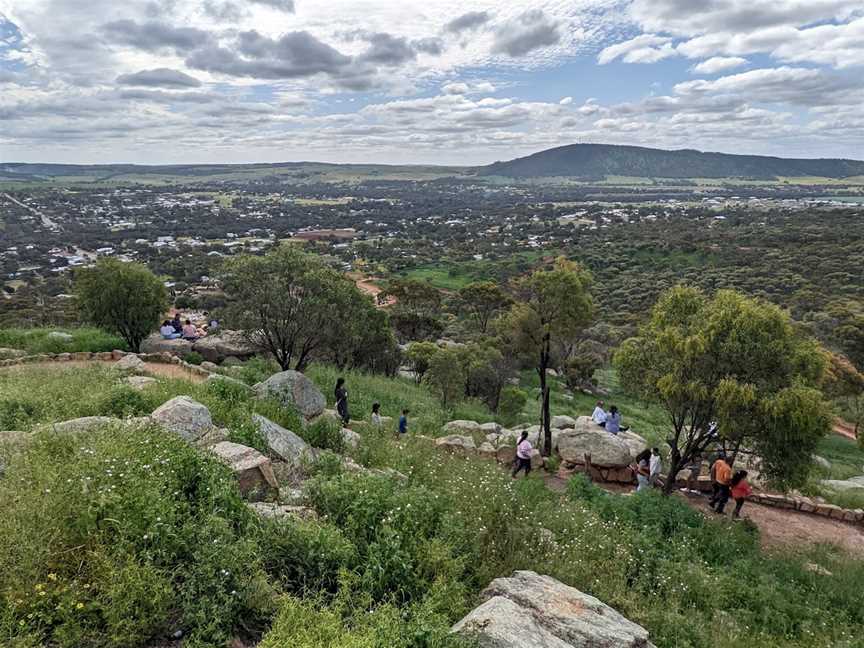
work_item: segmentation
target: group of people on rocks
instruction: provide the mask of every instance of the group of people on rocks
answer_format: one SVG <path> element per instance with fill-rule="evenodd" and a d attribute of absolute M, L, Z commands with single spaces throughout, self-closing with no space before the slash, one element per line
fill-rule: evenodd
<path fill-rule="evenodd" d="M 217 330 L 219 325 L 217 319 L 210 319 L 206 325 L 202 327 L 195 326 L 189 318 L 183 319 L 179 311 L 174 314 L 174 319 L 165 319 L 160 327 L 160 333 L 163 339 L 169 340 L 176 339 L 182 339 L 190 341 L 194 341 L 208 334 L 211 334 Z M 209 315 L 205 312 L 205 316 Z"/>
<path fill-rule="evenodd" d="M 591 417 L 595 423 L 609 432 L 616 435 L 620 432 L 628 431 L 629 427 L 622 425 L 622 419 L 621 414 L 616 406 L 612 405 L 608 412 L 604 409 L 604 405 L 603 401 L 598 401 Z"/>

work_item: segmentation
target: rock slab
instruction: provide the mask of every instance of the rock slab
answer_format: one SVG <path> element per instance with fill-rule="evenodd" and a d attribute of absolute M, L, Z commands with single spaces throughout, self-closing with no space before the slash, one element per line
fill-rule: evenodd
<path fill-rule="evenodd" d="M 254 423 L 264 438 L 270 451 L 281 460 L 298 467 L 305 456 L 311 456 L 311 446 L 293 432 L 258 414 L 253 414 L 252 418 Z"/>
<path fill-rule="evenodd" d="M 275 374 L 266 380 L 253 386 L 254 393 L 259 399 L 275 398 L 284 405 L 295 408 L 307 419 L 311 419 L 322 414 L 326 405 L 325 397 L 312 381 L 300 372 L 289 370 Z"/>
<path fill-rule="evenodd" d="M 512 577 L 495 579 L 482 595 L 485 602 L 452 627 L 453 632 L 476 638 L 480 648 L 655 648 L 649 640 L 648 632 L 599 600 L 548 576 L 543 576 L 531 571 L 516 571 Z"/>
<path fill-rule="evenodd" d="M 604 467 L 621 467 L 629 465 L 632 459 L 630 445 L 623 439 L 606 431 L 592 421 L 590 417 L 584 416 L 578 418 L 574 429 L 565 430 L 560 433 L 558 439 L 558 452 L 563 460 L 576 464 L 583 464 L 585 454 L 590 454 L 592 464 Z"/>
<path fill-rule="evenodd" d="M 241 493 L 248 497 L 254 497 L 261 496 L 272 490 L 278 490 L 278 484 L 269 459 L 255 449 L 228 441 L 224 441 L 213 446 L 212 450 L 217 457 L 232 470 L 237 481 Z"/>

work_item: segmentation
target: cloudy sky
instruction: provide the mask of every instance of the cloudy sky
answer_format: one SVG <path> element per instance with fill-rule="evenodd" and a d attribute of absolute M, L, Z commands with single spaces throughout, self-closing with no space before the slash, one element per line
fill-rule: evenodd
<path fill-rule="evenodd" d="M 864 157 L 864 2 L 860 0 L 510 0 L 103 0 L 0 0 L 0 161 L 181 163 L 313 160 L 317 161 L 470 164 L 485 163 L 572 142 L 598 142 L 808 157 Z"/>

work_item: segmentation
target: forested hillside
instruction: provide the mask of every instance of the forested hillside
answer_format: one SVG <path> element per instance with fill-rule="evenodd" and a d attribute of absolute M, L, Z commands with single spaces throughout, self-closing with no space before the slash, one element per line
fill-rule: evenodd
<path fill-rule="evenodd" d="M 492 164 L 478 169 L 480 176 L 496 175 L 517 178 L 568 176 L 583 178 L 596 178 L 606 176 L 624 176 L 654 178 L 748 178 L 773 179 L 782 177 L 811 176 L 830 178 L 842 178 L 864 174 L 864 161 L 836 159 L 794 159 L 749 155 L 736 155 L 688 150 L 662 150 L 642 147 L 599 144 L 574 144 L 542 151 L 529 156 Z"/>

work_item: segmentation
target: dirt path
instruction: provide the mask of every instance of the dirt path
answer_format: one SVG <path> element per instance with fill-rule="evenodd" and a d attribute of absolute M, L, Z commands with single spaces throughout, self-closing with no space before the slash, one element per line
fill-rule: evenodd
<path fill-rule="evenodd" d="M 820 544 L 833 544 L 853 554 L 864 555 L 864 528 L 858 526 L 814 515 L 747 502 L 742 509 L 742 518 L 748 519 L 759 528 L 762 547 L 767 548 Z M 677 496 L 707 516 L 720 517 L 709 508 L 707 496 L 687 495 L 676 491 Z M 566 480 L 554 475 L 546 478 L 546 486 L 557 492 L 564 492 L 566 488 Z M 605 490 L 618 494 L 625 495 L 633 492 L 633 488 L 620 485 L 606 484 L 596 484 Z M 726 517 L 731 520 L 731 512 L 734 508 L 734 502 L 730 502 L 726 510 Z"/>
<path fill-rule="evenodd" d="M 203 376 L 192 373 L 178 365 L 146 362 L 144 372 L 148 375 L 174 379 L 186 380 L 195 383 L 201 383 L 207 379 Z M 43 369 L 47 368 L 58 369 L 86 368 L 92 366 L 113 366 L 113 361 L 73 361 L 62 362 L 45 362 L 16 365 L 0 369 L 6 371 L 27 370 L 33 368 Z"/>

